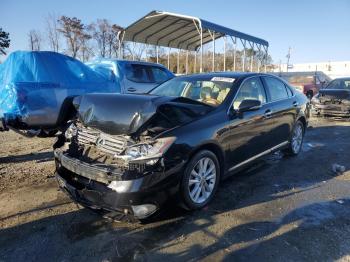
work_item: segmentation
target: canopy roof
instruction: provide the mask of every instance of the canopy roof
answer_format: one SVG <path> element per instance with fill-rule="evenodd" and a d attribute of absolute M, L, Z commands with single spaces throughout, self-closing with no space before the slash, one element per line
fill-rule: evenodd
<path fill-rule="evenodd" d="M 261 46 L 268 47 L 268 42 L 262 39 L 222 26 L 218 25 L 196 17 L 183 15 L 160 11 L 153 11 L 148 14 L 126 28 L 122 40 L 142 43 L 188 50 L 197 50 L 201 45 L 201 31 L 202 33 L 202 43 L 203 45 L 226 35 L 232 37 L 236 37 Z"/>

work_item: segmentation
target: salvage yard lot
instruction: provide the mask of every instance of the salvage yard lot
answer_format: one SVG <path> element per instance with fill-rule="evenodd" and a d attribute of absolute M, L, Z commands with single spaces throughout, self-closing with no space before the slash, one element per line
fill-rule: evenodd
<path fill-rule="evenodd" d="M 188 213 L 170 203 L 156 220 L 145 225 L 133 223 L 111 222 L 71 202 L 57 187 L 54 177 L 54 165 L 51 147 L 54 139 L 33 138 L 29 139 L 12 132 L 0 133 L 0 261 L 73 261 L 112 261 L 125 260 L 152 261 L 201 259 L 210 261 L 217 260 L 278 260 L 282 261 L 350 259 L 350 163 L 349 159 L 350 141 L 350 123 L 341 121 L 314 119 L 309 125 L 305 139 L 302 153 L 296 158 L 281 158 L 281 154 L 273 154 L 260 161 L 254 167 L 231 178 L 222 183 L 214 200 L 209 206 L 199 211 Z M 346 171 L 341 174 L 332 172 L 332 164 L 344 165 Z"/>

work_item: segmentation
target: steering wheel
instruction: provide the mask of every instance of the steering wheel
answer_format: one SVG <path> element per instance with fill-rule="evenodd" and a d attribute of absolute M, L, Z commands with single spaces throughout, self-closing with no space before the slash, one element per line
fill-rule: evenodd
<path fill-rule="evenodd" d="M 213 98 L 206 98 L 202 101 L 205 103 L 216 105 L 220 105 L 220 102 L 217 100 Z"/>

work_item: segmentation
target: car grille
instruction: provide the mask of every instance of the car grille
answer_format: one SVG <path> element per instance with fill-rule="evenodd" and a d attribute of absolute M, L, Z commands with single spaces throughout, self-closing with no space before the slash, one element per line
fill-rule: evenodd
<path fill-rule="evenodd" d="M 128 143 L 127 137 L 121 136 L 112 136 L 96 130 L 88 128 L 82 127 L 78 127 L 77 132 L 77 140 L 79 144 L 83 146 L 94 146 L 101 151 L 113 155 L 118 155 L 124 150 Z"/>

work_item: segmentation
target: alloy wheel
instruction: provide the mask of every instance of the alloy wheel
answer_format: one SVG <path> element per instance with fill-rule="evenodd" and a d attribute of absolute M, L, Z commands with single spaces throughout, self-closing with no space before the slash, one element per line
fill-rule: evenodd
<path fill-rule="evenodd" d="M 292 149 L 295 154 L 297 154 L 300 150 L 302 145 L 303 137 L 303 128 L 301 124 L 299 122 L 295 127 L 293 132 L 292 143 Z"/>
<path fill-rule="evenodd" d="M 217 177 L 216 171 L 216 167 L 214 162 L 211 158 L 207 157 L 202 157 L 196 164 L 190 173 L 188 187 L 189 191 L 189 195 L 192 201 L 197 204 L 200 204 L 206 201 L 213 193 Z"/>

